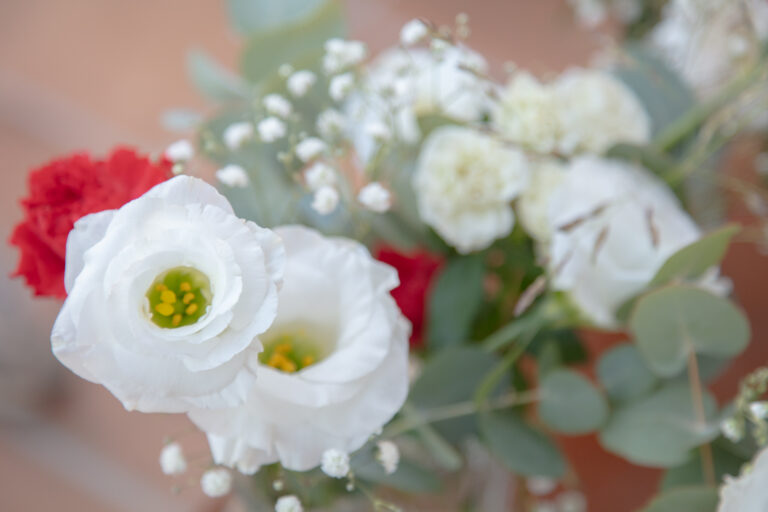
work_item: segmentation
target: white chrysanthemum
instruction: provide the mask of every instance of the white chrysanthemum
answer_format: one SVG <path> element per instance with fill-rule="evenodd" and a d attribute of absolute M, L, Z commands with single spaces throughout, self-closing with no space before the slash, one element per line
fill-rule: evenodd
<path fill-rule="evenodd" d="M 363 187 L 358 194 L 358 201 L 367 209 L 379 213 L 384 213 L 390 209 L 392 200 L 390 191 L 388 190 L 378 182 L 371 182 Z"/>
<path fill-rule="evenodd" d="M 78 220 L 68 238 L 65 279 L 68 296 L 54 326 L 51 339 L 54 355 L 79 376 L 107 387 L 128 409 L 149 412 L 180 412 L 195 407 L 222 407 L 240 404 L 255 377 L 254 359 L 262 347 L 255 337 L 269 327 L 275 317 L 284 258 L 283 244 L 274 232 L 236 217 L 229 203 L 213 187 L 196 178 L 181 175 L 163 183 L 118 210 L 103 211 Z"/>
<path fill-rule="evenodd" d="M 304 178 L 307 185 L 313 191 L 325 186 L 334 186 L 337 181 L 337 172 L 330 166 L 322 162 L 316 162 L 304 172 Z"/>
<path fill-rule="evenodd" d="M 285 119 L 289 117 L 293 110 L 292 105 L 288 99 L 281 95 L 274 93 L 273 94 L 269 94 L 263 98 L 263 104 L 267 112 L 271 115 L 277 116 Z"/>
<path fill-rule="evenodd" d="M 344 40 L 337 38 L 327 40 L 324 46 L 326 52 L 323 58 L 323 65 L 324 71 L 328 74 L 333 74 L 338 73 L 363 61 L 367 54 L 367 49 L 364 43 L 357 41 Z"/>
<path fill-rule="evenodd" d="M 376 459 L 381 464 L 384 469 L 386 474 L 391 474 L 395 473 L 398 467 L 400 459 L 400 453 L 399 449 L 395 443 L 387 440 L 377 441 L 377 450 Z"/>
<path fill-rule="evenodd" d="M 400 32 L 400 41 L 405 46 L 411 46 L 417 43 L 426 37 L 428 33 L 428 28 L 425 23 L 418 19 L 413 19 L 406 23 L 402 28 Z"/>
<path fill-rule="evenodd" d="M 215 175 L 218 180 L 226 186 L 239 188 L 246 187 L 249 183 L 249 178 L 246 172 L 241 166 L 234 164 L 230 164 L 216 171 Z"/>
<path fill-rule="evenodd" d="M 558 106 L 552 85 L 540 83 L 534 76 L 526 72 L 519 72 L 514 74 L 509 83 L 501 93 L 500 98 L 494 109 L 492 117 L 494 126 L 504 138 L 538 152 L 549 153 L 557 149 L 561 135 L 561 130 Z"/>
<path fill-rule="evenodd" d="M 346 106 L 346 112 L 349 118 L 348 131 L 357 153 L 363 162 L 368 162 L 380 144 L 371 133 L 359 128 L 378 124 L 392 127 L 393 137 L 407 144 L 416 144 L 422 136 L 416 119 L 421 116 L 439 114 L 464 122 L 479 121 L 490 108 L 491 103 L 486 93 L 486 82 L 476 74 L 483 73 L 487 66 L 481 56 L 462 46 L 448 46 L 439 58 L 427 49 L 404 50 L 400 49 L 388 50 L 378 57 L 370 69 L 366 80 L 359 92 L 350 96 Z"/>
<path fill-rule="evenodd" d="M 307 137 L 298 143 L 295 148 L 295 153 L 300 160 L 305 163 L 314 159 L 326 151 L 327 147 L 326 143 L 320 139 L 315 137 Z"/>
<path fill-rule="evenodd" d="M 275 117 L 269 117 L 259 122 L 257 128 L 260 137 L 263 142 L 270 143 L 282 138 L 286 135 L 286 126 L 281 120 Z"/>
<path fill-rule="evenodd" d="M 271 329 L 260 337 L 267 348 L 260 358 L 259 377 L 252 386 L 248 402 L 243 406 L 221 411 L 193 411 L 189 417 L 207 433 L 214 458 L 219 464 L 249 466 L 255 471 L 260 465 L 279 462 L 288 469 L 302 471 L 318 466 L 325 451 L 332 448 L 351 453 L 359 448 L 401 408 L 408 390 L 407 365 L 409 327 L 389 293 L 398 283 L 397 274 L 392 268 L 374 260 L 363 246 L 353 240 L 324 237 L 315 231 L 299 226 L 277 228 L 286 246 L 287 259 L 284 285 L 280 293 L 277 317 Z"/>
<path fill-rule="evenodd" d="M 565 166 L 557 160 L 548 158 L 529 160 L 530 177 L 528 185 L 522 192 L 516 204 L 516 210 L 521 224 L 528 234 L 538 242 L 545 243 L 549 241 L 552 234 L 549 219 L 549 204 L 551 196 L 559 184 L 563 181 L 565 174 Z"/>
<path fill-rule="evenodd" d="M 161 468 L 164 474 L 169 475 L 178 475 L 184 473 L 188 467 L 180 444 L 175 441 L 164 446 L 161 452 L 160 459 Z"/>
<path fill-rule="evenodd" d="M 768 487 L 766 483 L 768 479 L 768 449 L 764 449 L 756 455 L 754 460 L 746 470 L 737 478 L 726 476 L 725 484 L 720 490 L 720 501 L 717 512 L 763 512 L 768 510 Z"/>
<path fill-rule="evenodd" d="M 316 122 L 316 127 L 319 134 L 326 139 L 334 139 L 343 134 L 346 126 L 346 118 L 338 111 L 334 109 L 326 109 L 318 115 Z"/>
<path fill-rule="evenodd" d="M 601 154 L 617 143 L 647 144 L 650 140 L 651 130 L 650 118 L 642 105 L 632 91 L 620 81 L 604 71 L 581 69 L 571 69 L 562 74 L 553 85 L 557 97 L 560 129 L 561 133 L 558 150 L 566 154 L 571 154 L 585 152 Z"/>
<path fill-rule="evenodd" d="M 520 152 L 509 148 L 493 138 L 471 129 L 453 126 L 436 129 L 423 145 L 414 177 L 414 185 L 418 201 L 419 212 L 423 221 L 434 228 L 443 239 L 463 254 L 488 247 L 493 241 L 510 233 L 515 222 L 511 202 L 525 188 L 527 181 L 527 165 L 524 155 Z"/>
<path fill-rule="evenodd" d="M 170 160 L 175 163 L 183 163 L 193 158 L 195 153 L 194 146 L 187 139 L 182 139 L 171 144 L 165 149 L 164 155 Z"/>
<path fill-rule="evenodd" d="M 254 127 L 250 122 L 244 121 L 246 122 L 240 122 L 234 123 L 228 126 L 223 133 L 223 140 L 228 149 L 235 150 L 241 147 L 245 141 L 253 137 L 254 133 Z"/>
<path fill-rule="evenodd" d="M 354 75 L 351 73 L 344 73 L 346 74 L 339 75 L 332 78 L 329 85 L 329 96 L 335 101 L 341 101 L 354 89 Z"/>
<path fill-rule="evenodd" d="M 333 448 L 327 450 L 322 454 L 321 465 L 321 470 L 327 475 L 333 478 L 343 478 L 350 472 L 350 462 L 349 455 L 345 452 Z"/>
<path fill-rule="evenodd" d="M 332 212 L 337 208 L 340 198 L 338 191 L 333 186 L 325 185 L 317 189 L 314 194 L 311 206 L 318 213 L 322 215 L 330 214 Z"/>
<path fill-rule="evenodd" d="M 646 170 L 621 161 L 585 156 L 572 160 L 561 183 L 550 197 L 549 223 L 552 234 L 549 263 L 554 289 L 567 291 L 574 302 L 597 326 L 615 327 L 615 311 L 626 301 L 641 291 L 649 282 L 664 262 L 675 252 L 699 238 L 699 230 L 666 185 Z"/>
<path fill-rule="evenodd" d="M 294 73 L 287 79 L 286 86 L 289 92 L 295 97 L 303 97 L 317 81 L 316 75 L 312 72 L 308 70 L 302 70 Z"/>
<path fill-rule="evenodd" d="M 203 493 L 212 498 L 218 498 L 226 495 L 232 490 L 232 475 L 226 468 L 215 468 L 205 471 L 203 474 L 200 482 Z"/>
<path fill-rule="evenodd" d="M 302 512 L 304 510 L 300 501 L 296 496 L 292 495 L 287 495 L 279 498 L 276 503 L 275 508 L 275 512 Z"/>

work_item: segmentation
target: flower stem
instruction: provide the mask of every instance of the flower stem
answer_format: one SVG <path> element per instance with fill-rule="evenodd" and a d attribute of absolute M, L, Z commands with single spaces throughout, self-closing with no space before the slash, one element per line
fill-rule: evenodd
<path fill-rule="evenodd" d="M 694 411 L 698 422 L 703 426 L 706 422 L 706 417 L 703 402 L 703 394 L 698 364 L 695 351 L 691 345 L 689 352 L 688 363 L 688 372 Z M 706 443 L 699 446 L 703 473 L 707 485 L 715 487 L 716 481 L 712 450 L 710 443 Z"/>

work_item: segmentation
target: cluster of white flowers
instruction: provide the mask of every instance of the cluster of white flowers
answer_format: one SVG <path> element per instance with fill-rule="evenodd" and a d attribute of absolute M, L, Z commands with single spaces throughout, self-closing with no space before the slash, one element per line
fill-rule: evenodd
<path fill-rule="evenodd" d="M 593 28 L 604 22 L 612 15 L 616 16 L 622 23 L 630 23 L 635 21 L 642 15 L 643 7 L 643 0 L 567 0 L 574 12 L 578 21 L 587 28 Z"/>

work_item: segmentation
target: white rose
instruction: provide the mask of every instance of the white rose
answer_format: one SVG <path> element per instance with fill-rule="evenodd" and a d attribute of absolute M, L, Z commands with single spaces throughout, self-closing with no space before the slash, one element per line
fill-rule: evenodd
<path fill-rule="evenodd" d="M 530 168 L 530 180 L 528 185 L 522 192 L 517 202 L 516 209 L 522 226 L 530 236 L 540 243 L 545 243 L 549 241 L 552 235 L 549 220 L 549 209 L 550 197 L 565 177 L 566 167 L 556 159 L 546 158 L 538 160 L 529 160 Z"/>
<path fill-rule="evenodd" d="M 768 510 L 768 487 L 766 483 L 768 479 L 768 449 L 763 449 L 755 458 L 749 469 L 737 478 L 726 477 L 725 484 L 720 490 L 720 501 L 717 512 L 763 512 Z"/>
<path fill-rule="evenodd" d="M 255 337 L 267 329 L 275 317 L 284 260 L 283 245 L 276 233 L 236 217 L 228 201 L 211 186 L 196 177 L 180 176 L 163 183 L 118 210 L 105 211 L 79 219 L 68 238 L 65 279 L 68 296 L 51 332 L 54 356 L 81 377 L 104 385 L 130 410 L 135 409 L 146 412 L 180 412 L 195 407 L 221 407 L 241 404 L 254 377 L 255 363 L 261 345 Z"/>
<path fill-rule="evenodd" d="M 557 99 L 560 129 L 559 150 L 566 154 L 586 152 L 601 154 L 617 143 L 647 144 L 650 140 L 651 130 L 650 118 L 641 103 L 632 91 L 620 81 L 608 73 L 600 70 L 572 69 L 562 74 L 553 85 Z"/>
<path fill-rule="evenodd" d="M 511 232 L 514 222 L 514 217 L 511 202 L 527 185 L 527 164 L 523 153 L 505 146 L 501 142 L 474 130 L 453 126 L 436 129 L 423 144 L 414 177 L 414 185 L 418 201 L 419 212 L 423 221 L 434 228 L 443 239 L 462 253 L 466 253 L 486 248 L 496 239 L 504 237 Z"/>
<path fill-rule="evenodd" d="M 279 461 L 286 469 L 302 471 L 318 466 L 325 451 L 331 448 L 349 453 L 358 449 L 401 408 L 408 388 L 407 361 L 409 326 L 388 292 L 398 285 L 397 274 L 392 268 L 374 260 L 363 246 L 351 240 L 325 237 L 310 229 L 296 225 L 277 229 L 286 246 L 287 259 L 284 285 L 280 292 L 278 313 L 274 324 L 261 338 L 266 348 L 260 359 L 258 378 L 252 385 L 247 403 L 240 407 L 215 411 L 206 410 L 192 411 L 189 417 L 207 433 L 216 463 L 235 467 L 246 472 L 254 472 L 262 465 Z"/>
<path fill-rule="evenodd" d="M 699 238 L 699 230 L 664 183 L 644 169 L 621 161 L 585 156 L 572 160 L 562 182 L 550 197 L 549 223 L 552 234 L 549 263 L 553 288 L 570 292 L 571 299 L 597 326 L 614 327 L 616 309 L 644 288 L 670 255 Z"/>

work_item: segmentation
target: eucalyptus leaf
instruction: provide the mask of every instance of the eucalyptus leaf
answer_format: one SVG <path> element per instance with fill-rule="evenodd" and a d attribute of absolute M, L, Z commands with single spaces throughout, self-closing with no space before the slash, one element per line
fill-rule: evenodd
<path fill-rule="evenodd" d="M 698 421 L 693 403 L 693 396 L 688 386 L 682 384 L 666 385 L 653 394 L 621 406 L 615 410 L 605 427 L 600 431 L 599 440 L 604 448 L 625 458 L 634 464 L 656 467 L 673 467 L 686 463 L 690 456 L 690 450 L 717 437 L 719 433 L 719 422 L 715 419 L 716 405 L 713 397 L 704 390 L 702 396 L 702 406 L 705 416 L 705 423 Z"/>
<path fill-rule="evenodd" d="M 646 507 L 640 512 L 715 512 L 718 502 L 718 492 L 716 488 L 703 486 L 677 488 L 667 491 L 658 496 Z"/>
<path fill-rule="evenodd" d="M 190 79 L 199 92 L 207 98 L 218 101 L 227 101 L 247 99 L 248 95 L 247 87 L 239 77 L 219 64 L 205 52 L 198 50 L 192 50 L 187 57 L 187 69 Z"/>
<path fill-rule="evenodd" d="M 611 349 L 603 354 L 597 364 L 597 376 L 605 390 L 612 399 L 619 401 L 634 399 L 646 394 L 656 385 L 657 379 L 649 369 L 639 353 L 636 345 L 625 343 Z"/>
<path fill-rule="evenodd" d="M 228 0 L 228 8 L 231 21 L 236 30 L 242 34 L 247 36 L 257 32 L 276 28 L 282 25 L 294 23 L 310 14 L 329 0 Z"/>
<path fill-rule="evenodd" d="M 571 434 L 583 434 L 599 428 L 606 420 L 608 415 L 608 406 L 602 394 L 583 376 L 571 370 L 561 369 L 548 373 L 540 383 L 538 409 L 541 420 L 549 427 L 560 432 Z"/>
<path fill-rule="evenodd" d="M 695 287 L 681 285 L 664 287 L 646 294 L 638 300 L 629 321 L 629 327 L 640 351 L 652 370 L 659 376 L 670 377 L 677 375 L 686 365 L 691 352 L 723 357 L 736 355 L 746 347 L 750 334 L 749 324 L 744 314 L 729 300 Z"/>
<path fill-rule="evenodd" d="M 517 474 L 529 476 L 544 476 L 552 478 L 559 478 L 564 474 L 566 466 L 562 455 L 553 441 L 543 433 L 526 424 L 520 415 L 513 411 L 486 413 L 479 418 L 480 429 L 482 437 L 489 449 L 508 469 Z"/>
<path fill-rule="evenodd" d="M 459 256 L 449 260 L 437 277 L 428 306 L 428 345 L 436 349 L 465 342 L 469 339 L 472 325 L 482 303 L 484 295 L 483 281 L 485 276 L 485 266 L 482 256 L 473 255 L 469 256 Z"/>
<path fill-rule="evenodd" d="M 661 484 L 661 489 L 666 490 L 678 487 L 706 484 L 701 457 L 699 450 L 694 450 L 691 459 L 681 466 L 668 469 L 664 474 Z M 721 483 L 726 475 L 734 476 L 739 474 L 742 466 L 749 461 L 749 457 L 745 457 L 736 450 L 729 447 L 729 442 L 719 438 L 711 444 L 711 448 L 716 481 Z"/>
<path fill-rule="evenodd" d="M 675 279 L 691 280 L 698 277 L 710 268 L 720 263 L 725 255 L 727 249 L 733 236 L 740 231 L 740 227 L 735 225 L 729 225 L 715 231 L 682 248 L 669 257 L 650 282 L 652 286 L 660 285 Z"/>
<path fill-rule="evenodd" d="M 352 458 L 350 464 L 355 476 L 361 480 L 390 487 L 404 492 L 415 493 L 431 493 L 440 491 L 442 484 L 439 478 L 432 472 L 406 457 L 401 458 L 396 473 L 387 475 L 380 463 L 376 461 L 372 449 L 366 448 L 357 452 Z"/>

